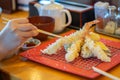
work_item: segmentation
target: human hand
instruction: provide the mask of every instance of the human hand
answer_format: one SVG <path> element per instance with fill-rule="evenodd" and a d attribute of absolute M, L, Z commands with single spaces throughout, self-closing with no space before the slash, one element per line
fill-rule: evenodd
<path fill-rule="evenodd" d="M 29 20 L 24 18 L 20 18 L 22 19 L 14 19 L 9 21 L 4 28 L 0 33 L 0 52 L 2 53 L 6 53 L 7 56 L 7 52 L 8 53 L 12 51 L 15 50 L 21 46 L 27 39 L 33 37 L 31 36 L 36 36 L 38 34 L 37 29 L 35 26 L 30 23 L 29 24 Z"/>

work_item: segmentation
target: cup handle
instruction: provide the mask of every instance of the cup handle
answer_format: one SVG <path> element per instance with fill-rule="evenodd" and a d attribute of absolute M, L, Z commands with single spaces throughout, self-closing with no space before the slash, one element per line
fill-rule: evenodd
<path fill-rule="evenodd" d="M 63 26 L 65 27 L 71 24 L 72 20 L 72 18 L 70 12 L 67 10 L 65 9 L 61 11 L 61 12 L 66 14 L 68 18 L 68 22 L 64 25 Z"/>

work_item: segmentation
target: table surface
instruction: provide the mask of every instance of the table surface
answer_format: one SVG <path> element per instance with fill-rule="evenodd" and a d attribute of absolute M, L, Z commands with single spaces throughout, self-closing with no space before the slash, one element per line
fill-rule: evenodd
<path fill-rule="evenodd" d="M 81 76 L 74 75 L 69 73 L 54 69 L 44 65 L 37 63 L 34 62 L 29 60 L 23 61 L 19 55 L 15 55 L 17 56 L 14 56 L 1 62 L 0 63 L 0 69 L 1 69 L 6 72 L 10 75 L 12 75 L 18 78 L 15 80 L 19 79 L 24 80 L 90 80 Z M 9 18 L 7 19 L 19 18 L 28 17 L 28 12 L 20 11 L 18 11 L 12 14 L 5 14 L 1 13 L 3 14 L 0 16 L 0 30 L 6 25 L 2 23 L 4 21 L 1 18 L 2 17 Z M 120 65 L 118 65 L 116 66 L 107 72 L 109 72 L 109 73 L 114 75 L 120 77 Z M 93 80 L 111 80 L 110 78 L 106 77 L 101 75 L 101 76 L 98 77 Z M 102 35 L 99 36 L 116 41 L 119 41 L 120 43 L 120 40 L 118 39 L 117 39 L 110 37 Z"/>

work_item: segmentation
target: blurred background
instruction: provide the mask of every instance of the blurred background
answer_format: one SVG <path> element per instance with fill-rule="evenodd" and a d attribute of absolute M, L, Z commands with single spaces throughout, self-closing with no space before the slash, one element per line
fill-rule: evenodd
<path fill-rule="evenodd" d="M 114 6 L 119 7 L 120 5 L 120 0 L 54 0 L 57 2 L 65 6 L 63 7 L 67 9 L 70 11 L 70 12 L 72 16 L 72 22 L 70 27 L 75 29 L 79 29 L 80 26 L 81 28 L 84 24 L 84 23 L 95 19 L 94 11 L 94 7 L 93 7 L 96 2 L 100 1 L 105 2 L 109 2 L 110 5 L 116 5 Z M 11 14 L 19 11 L 20 10 L 26 11 L 29 12 L 28 16 L 34 16 L 39 15 L 37 10 L 33 5 L 36 3 L 40 3 L 42 1 L 50 1 L 48 0 L 0 0 L 0 7 L 2 8 L 2 12 L 6 14 Z M 69 7 L 66 5 L 69 5 L 70 7 L 70 5 L 74 7 L 74 8 Z"/>

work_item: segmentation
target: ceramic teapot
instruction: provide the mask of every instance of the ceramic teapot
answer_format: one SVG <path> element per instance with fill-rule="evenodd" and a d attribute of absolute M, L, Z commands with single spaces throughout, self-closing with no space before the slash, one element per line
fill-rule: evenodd
<path fill-rule="evenodd" d="M 58 3 L 54 2 L 54 0 L 50 0 L 52 1 L 47 2 L 47 4 L 43 4 L 37 3 L 34 5 L 37 9 L 39 13 L 39 16 L 49 16 L 55 19 L 55 24 L 54 33 L 58 33 L 63 31 L 64 29 L 65 28 L 72 23 L 70 22 L 72 21 L 70 12 L 68 10 L 64 9 L 64 6 Z M 67 19 L 66 18 L 67 15 Z M 67 20 L 67 22 L 65 21 Z"/>

